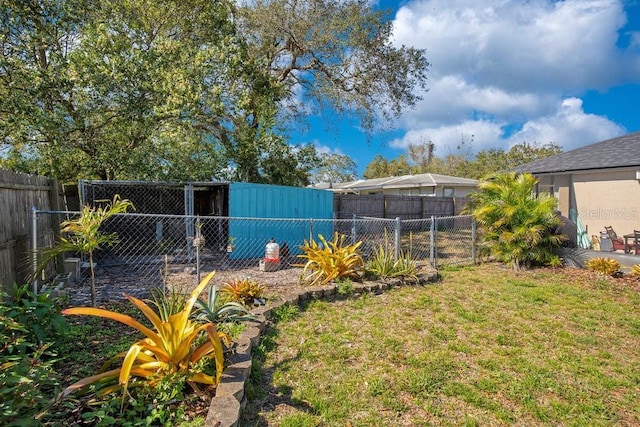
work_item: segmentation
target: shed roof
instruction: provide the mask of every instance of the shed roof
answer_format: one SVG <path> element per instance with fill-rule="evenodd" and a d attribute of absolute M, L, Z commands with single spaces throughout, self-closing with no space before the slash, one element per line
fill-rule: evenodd
<path fill-rule="evenodd" d="M 619 168 L 624 167 L 640 167 L 640 131 L 607 140 L 538 160 L 513 168 L 518 172 L 541 173 L 553 173 L 586 170 Z"/>
<path fill-rule="evenodd" d="M 390 189 L 443 186 L 477 186 L 478 180 L 437 174 L 426 173 L 422 174 L 397 176 L 364 180 L 359 180 L 342 183 L 335 183 L 330 186 L 325 183 L 316 185 L 316 188 L 328 188 L 337 191 L 357 191 L 377 189 Z"/>

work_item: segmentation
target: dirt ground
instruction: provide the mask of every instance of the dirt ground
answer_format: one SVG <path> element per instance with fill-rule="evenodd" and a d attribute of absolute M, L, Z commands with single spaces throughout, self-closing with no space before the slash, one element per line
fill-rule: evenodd
<path fill-rule="evenodd" d="M 270 298 L 301 289 L 300 279 L 302 268 L 282 264 L 280 269 L 272 272 L 260 271 L 258 264 L 254 266 L 217 271 L 212 280 L 213 284 L 219 287 L 227 281 L 237 278 L 249 277 L 266 286 L 265 297 Z M 151 297 L 154 286 L 144 285 L 145 281 L 139 276 L 125 267 L 96 271 L 96 295 L 98 304 L 124 299 L 124 293 L 143 299 Z M 195 270 L 189 267 L 175 266 L 164 281 L 167 287 L 171 287 L 187 294 L 197 285 L 198 279 Z M 82 281 L 72 284 L 64 290 L 67 296 L 67 305 L 72 306 L 90 305 L 91 299 L 90 278 L 84 275 Z M 205 268 L 200 273 L 201 278 L 213 270 Z M 159 277 L 155 282 L 159 285 L 163 283 Z"/>

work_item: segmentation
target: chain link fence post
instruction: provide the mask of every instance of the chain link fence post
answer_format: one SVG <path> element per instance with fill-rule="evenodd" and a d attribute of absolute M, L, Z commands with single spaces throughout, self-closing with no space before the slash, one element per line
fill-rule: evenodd
<path fill-rule="evenodd" d="M 203 244 L 201 230 L 202 224 L 198 215 L 196 218 L 196 226 L 195 237 L 193 243 L 195 247 L 196 255 L 196 275 L 197 279 L 196 286 L 200 283 L 201 279 L 200 258 L 200 248 Z"/>
<path fill-rule="evenodd" d="M 471 243 L 472 261 L 475 266 L 476 263 L 476 223 L 475 219 L 472 219 L 471 226 Z"/>
<path fill-rule="evenodd" d="M 399 217 L 395 217 L 394 238 L 394 260 L 398 260 L 400 256 L 401 248 L 401 222 Z"/>
<path fill-rule="evenodd" d="M 185 231 L 187 242 L 186 240 L 187 251 L 189 259 L 189 263 L 193 261 L 194 251 L 193 239 L 195 238 L 194 221 L 194 188 L 193 184 L 186 184 L 184 188 L 185 221 Z"/>
<path fill-rule="evenodd" d="M 351 234 L 351 243 L 352 245 L 356 243 L 356 214 L 353 214 L 352 217 Z"/>
<path fill-rule="evenodd" d="M 431 216 L 430 229 L 430 263 L 431 267 L 436 267 L 435 263 L 436 241 L 435 237 L 436 231 L 435 222 L 436 224 L 436 218 L 435 216 Z"/>

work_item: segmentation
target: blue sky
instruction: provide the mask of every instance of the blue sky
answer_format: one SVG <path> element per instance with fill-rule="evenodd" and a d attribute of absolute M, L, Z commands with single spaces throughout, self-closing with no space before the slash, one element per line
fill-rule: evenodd
<path fill-rule="evenodd" d="M 426 56 L 431 65 L 428 71 L 428 91 L 421 94 L 423 98 L 413 110 L 407 110 L 393 125 L 393 130 L 375 135 L 369 142 L 353 123 L 342 122 L 337 117 L 311 117 L 308 132 L 297 132 L 292 142 L 312 142 L 321 150 L 347 154 L 355 160 L 360 174 L 377 153 L 390 160 L 405 152 L 408 144 L 430 139 L 435 145 L 435 153 L 439 158 L 455 152 L 461 138 L 471 140 L 474 151 L 493 148 L 507 148 L 521 142 L 558 143 L 565 151 L 631 132 L 640 131 L 640 0 L 501 0 L 419 0 L 401 1 L 381 0 L 380 7 L 392 9 L 394 43 L 426 49 Z"/>

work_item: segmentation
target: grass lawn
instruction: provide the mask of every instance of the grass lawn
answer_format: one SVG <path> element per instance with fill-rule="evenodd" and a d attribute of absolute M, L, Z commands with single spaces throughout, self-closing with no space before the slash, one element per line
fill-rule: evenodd
<path fill-rule="evenodd" d="M 640 425 L 640 286 L 574 269 L 540 269 L 517 274 L 495 263 L 481 266 L 446 270 L 440 282 L 422 287 L 403 287 L 375 295 L 333 302 L 314 301 L 287 320 L 280 320 L 265 338 L 254 360 L 254 373 L 242 426 L 300 426 L 553 425 L 597 426 L 602 425 Z"/>

